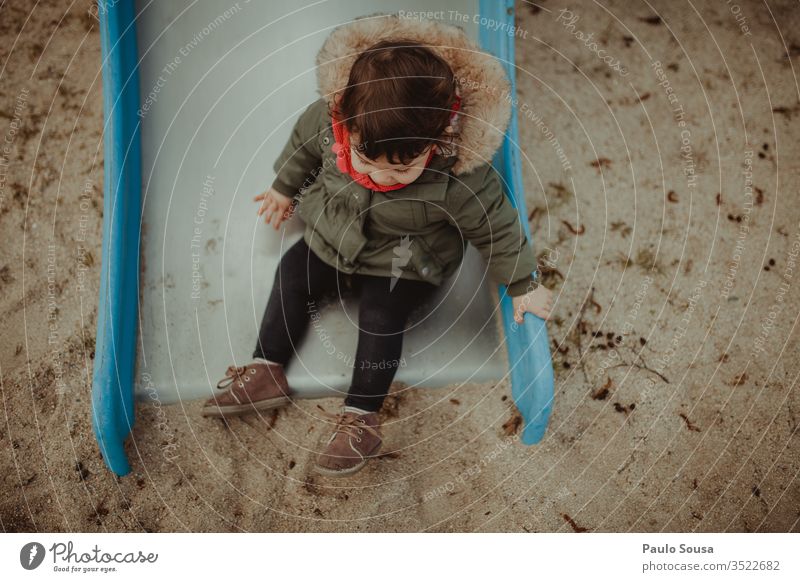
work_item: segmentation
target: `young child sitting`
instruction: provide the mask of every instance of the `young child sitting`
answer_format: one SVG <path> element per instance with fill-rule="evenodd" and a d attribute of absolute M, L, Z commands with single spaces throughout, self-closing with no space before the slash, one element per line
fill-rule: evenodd
<path fill-rule="evenodd" d="M 202 413 L 209 416 L 237 414 L 287 405 L 292 394 L 284 370 L 310 323 L 308 305 L 349 285 L 359 294 L 359 337 L 351 384 L 342 411 L 334 417 L 334 428 L 316 462 L 316 471 L 336 477 L 357 472 L 381 446 L 379 412 L 401 359 L 402 338 L 408 315 L 458 269 L 469 241 L 485 256 L 491 276 L 512 296 L 517 323 L 527 311 L 547 320 L 552 309 L 552 293 L 535 281 L 536 261 L 515 211 L 490 160 L 501 143 L 510 115 L 509 85 L 500 63 L 479 49 L 460 29 L 434 22 L 407 21 L 390 15 L 360 19 L 334 30 L 316 59 L 321 97 L 302 113 L 274 167 L 277 175 L 270 189 L 255 198 L 261 204 L 257 212 L 276 228 L 296 210 L 306 224 L 304 237 L 286 251 L 279 263 L 251 364 L 230 367 L 218 387 L 226 390 L 206 402 Z"/>

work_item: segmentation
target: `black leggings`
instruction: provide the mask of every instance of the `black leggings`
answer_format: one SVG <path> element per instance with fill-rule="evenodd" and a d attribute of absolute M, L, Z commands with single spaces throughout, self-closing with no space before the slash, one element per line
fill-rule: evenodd
<path fill-rule="evenodd" d="M 359 330 L 357 350 L 352 378 L 345 404 L 369 411 L 379 410 L 394 378 L 401 357 L 403 333 L 409 314 L 438 287 L 428 282 L 399 278 L 390 291 L 391 278 L 359 274 L 348 275 L 327 264 L 316 255 L 301 237 L 282 257 L 278 266 L 269 300 L 261 323 L 258 341 L 253 357 L 263 358 L 286 365 L 307 330 L 309 320 L 320 300 L 339 296 L 339 292 L 352 289 L 359 293 Z"/>

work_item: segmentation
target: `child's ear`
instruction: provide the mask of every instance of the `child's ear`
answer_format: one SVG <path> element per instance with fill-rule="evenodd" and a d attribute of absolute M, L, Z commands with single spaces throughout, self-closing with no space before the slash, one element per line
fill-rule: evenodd
<path fill-rule="evenodd" d="M 342 97 L 342 93 L 335 93 L 333 97 L 333 102 L 335 107 L 338 108 L 340 105 Z"/>

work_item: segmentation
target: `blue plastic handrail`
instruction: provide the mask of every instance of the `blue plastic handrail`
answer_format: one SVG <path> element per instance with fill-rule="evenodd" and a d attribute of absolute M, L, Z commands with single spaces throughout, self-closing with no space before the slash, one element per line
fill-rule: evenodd
<path fill-rule="evenodd" d="M 527 312 L 521 325 L 514 322 L 512 298 L 504 293 L 504 286 L 500 286 L 501 308 L 508 351 L 513 399 L 523 418 L 522 442 L 528 445 L 538 443 L 544 435 L 552 408 L 554 389 L 554 378 L 550 348 L 545 321 Z M 482 47 L 497 57 L 506 69 L 511 85 L 512 104 L 516 103 L 516 76 L 514 46 L 514 1 L 479 0 L 479 11 L 482 21 L 486 20 L 491 26 L 480 25 L 479 38 Z M 512 115 L 503 144 L 494 161 L 501 174 L 508 189 L 506 193 L 516 208 L 529 241 L 532 239 L 528 221 L 519 151 L 519 133 L 516 115 L 516 107 L 512 105 Z"/>
<path fill-rule="evenodd" d="M 134 0 L 98 0 L 98 14 L 100 25 L 104 102 L 104 201 L 102 259 L 92 395 L 93 428 L 105 463 L 116 475 L 125 475 L 131 470 L 124 449 L 124 443 L 134 424 L 133 381 L 136 353 L 141 205 L 141 157 L 139 123 L 136 113 L 139 106 L 138 53 L 136 43 Z"/>

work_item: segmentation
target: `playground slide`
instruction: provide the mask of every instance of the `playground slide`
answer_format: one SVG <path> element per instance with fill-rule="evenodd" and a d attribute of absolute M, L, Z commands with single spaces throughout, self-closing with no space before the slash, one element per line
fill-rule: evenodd
<path fill-rule="evenodd" d="M 100 0 L 105 117 L 105 203 L 100 302 L 93 388 L 94 430 L 109 469 L 122 476 L 131 470 L 123 446 L 134 422 L 135 399 L 158 399 L 162 404 L 209 397 L 219 376 L 231 362 L 243 363 L 249 359 L 280 255 L 303 235 L 299 219 L 284 224 L 279 232 L 258 222 L 252 197 L 273 181 L 272 164 L 300 112 L 317 97 L 314 57 L 331 29 L 356 17 L 400 10 L 391 3 L 332 0 L 281 5 L 263 2 L 143 2 Z M 553 376 L 546 328 L 542 320 L 527 313 L 523 325 L 514 325 L 510 300 L 501 289 L 498 305 L 481 256 L 470 246 L 459 276 L 444 285 L 432 304 L 419 311 L 404 338 L 403 361 L 395 379 L 414 387 L 429 388 L 511 378 L 512 395 L 524 418 L 523 443 L 538 443 L 545 431 L 553 397 Z M 344 394 L 349 384 L 357 334 L 357 302 L 325 305 L 287 369 L 289 382 L 302 398 Z M 503 63 L 514 84 L 513 2 L 486 2 L 442 1 L 436 5 L 437 16 L 460 26 Z M 529 237 L 514 117 L 495 165 L 501 172 Z M 403 1 L 404 12 L 432 11 L 430 3 Z M 497 317 L 501 317 L 505 334 L 498 334 Z"/>

